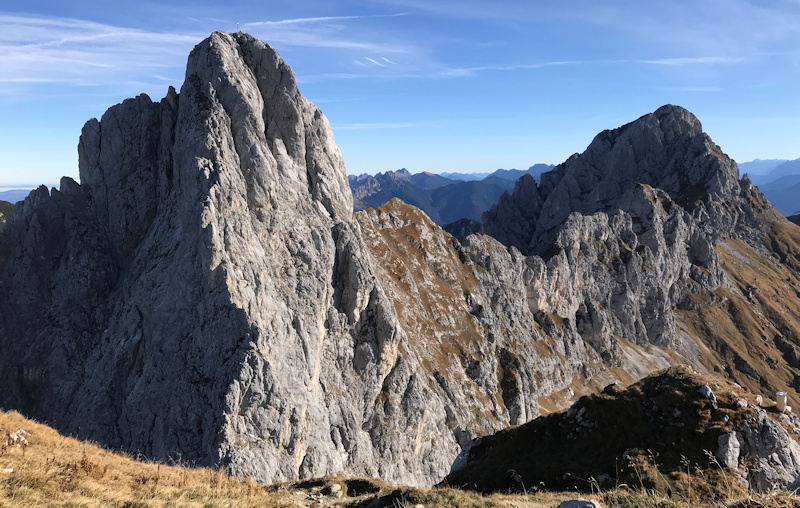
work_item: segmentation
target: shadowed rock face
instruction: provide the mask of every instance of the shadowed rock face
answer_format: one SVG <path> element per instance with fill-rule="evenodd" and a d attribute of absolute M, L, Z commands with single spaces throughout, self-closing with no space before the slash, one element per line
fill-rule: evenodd
<path fill-rule="evenodd" d="M 573 398 L 616 380 L 629 381 L 680 360 L 711 368 L 695 337 L 679 335 L 675 309 L 718 308 L 696 297 L 727 285 L 715 247 L 735 236 L 746 248 L 768 252 L 760 242 L 771 233 L 763 218 L 771 210 L 751 185 L 727 180 L 729 159 L 705 154 L 713 146 L 690 115 L 676 108 L 654 115 L 638 137 L 620 130 L 598 136 L 591 161 L 613 160 L 602 150 L 616 148 L 632 163 L 650 158 L 645 143 L 664 138 L 655 158 L 706 192 L 688 209 L 677 202 L 695 196 L 681 191 L 682 180 L 663 175 L 658 184 L 679 186 L 673 194 L 628 175 L 615 177 L 621 192 L 594 215 L 569 214 L 545 233 L 553 239 L 544 257 L 528 256 L 485 235 L 473 235 L 459 243 L 416 209 L 397 201 L 353 215 L 345 168 L 325 117 L 298 92 L 293 72 L 269 46 L 245 34 L 214 33 L 191 52 L 183 87 L 155 103 L 145 96 L 127 100 L 84 126 L 79 146 L 81 185 L 65 177 L 59 190 L 37 189 L 17 206 L 0 239 L 0 359 L 0 405 L 52 423 L 61 430 L 156 459 L 172 458 L 219 466 L 263 482 L 336 473 L 379 476 L 396 483 L 429 485 L 440 481 L 473 438 L 568 405 Z M 540 188 L 523 180 L 508 198 L 524 205 L 523 192 L 540 197 L 541 207 L 518 213 L 537 218 L 557 192 L 581 204 L 592 197 L 565 182 L 577 157 L 562 165 Z M 743 350 L 729 372 L 761 372 Z M 791 263 L 794 244 L 774 240 L 775 250 Z M 604 182 L 601 172 L 588 163 L 574 166 Z M 536 227 L 519 219 L 517 226 L 539 238 Z M 781 343 L 788 352 L 797 339 L 787 336 Z M 659 175 L 654 161 L 648 175 Z"/>

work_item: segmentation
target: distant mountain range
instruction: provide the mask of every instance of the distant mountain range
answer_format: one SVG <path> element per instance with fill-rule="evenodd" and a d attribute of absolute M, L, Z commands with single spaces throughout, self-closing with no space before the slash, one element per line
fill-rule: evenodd
<path fill-rule="evenodd" d="M 453 223 L 462 219 L 480 221 L 482 213 L 495 204 L 504 192 L 513 190 L 515 182 L 525 174 L 531 174 L 538 183 L 542 174 L 553 169 L 554 165 L 536 164 L 526 170 L 510 169 L 499 169 L 493 172 L 473 173 L 448 172 L 437 174 L 426 172 L 413 174 L 404 168 L 396 171 L 389 171 L 372 176 L 367 174 L 348 176 L 349 183 L 353 193 L 355 211 L 377 207 L 396 197 L 407 203 L 422 209 L 436 224 L 443 225 Z M 800 213 L 800 160 L 763 159 L 738 164 L 741 174 L 748 173 L 752 182 L 760 188 L 767 198 L 785 216 Z"/>
<path fill-rule="evenodd" d="M 752 180 L 754 175 L 763 175 L 768 173 L 776 167 L 788 161 L 784 159 L 754 159 L 753 161 L 738 163 L 741 174 L 748 173 Z"/>
<path fill-rule="evenodd" d="M 537 180 L 543 172 L 553 169 L 553 165 L 537 164 L 527 170 L 499 169 L 492 173 L 444 173 L 439 175 L 427 172 L 413 174 L 404 169 L 382 173 L 373 176 L 365 174 L 359 176 L 349 175 L 348 180 L 353 193 L 355 211 L 377 207 L 396 197 L 407 203 L 422 209 L 435 223 L 442 225 L 464 218 L 480 220 L 482 212 L 491 207 L 504 192 L 512 190 L 517 179 L 526 174 L 530 174 Z"/>
<path fill-rule="evenodd" d="M 541 164 L 535 164 L 527 170 L 509 169 L 511 170 L 499 169 L 494 172 L 470 173 L 446 172 L 440 174 L 440 176 L 453 180 L 473 181 L 480 180 L 484 180 L 492 176 L 516 181 L 524 174 L 530 173 L 538 181 L 541 174 L 552 169 L 555 165 Z"/>
<path fill-rule="evenodd" d="M 38 187 L 38 185 L 31 185 L 24 188 L 5 190 L 7 191 L 0 191 L 0 201 L 4 201 L 8 202 L 13 203 L 24 200 L 30 193 L 34 188 Z"/>
<path fill-rule="evenodd" d="M 780 212 L 786 216 L 800 212 L 800 159 L 790 160 L 763 160 L 757 159 L 750 162 L 739 164 L 740 172 L 749 174 L 751 181 L 759 187 L 765 195 L 775 206 Z"/>

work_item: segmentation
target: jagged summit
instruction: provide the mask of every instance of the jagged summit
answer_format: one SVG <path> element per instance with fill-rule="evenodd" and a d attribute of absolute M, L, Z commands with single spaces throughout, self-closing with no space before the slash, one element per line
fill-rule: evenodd
<path fill-rule="evenodd" d="M 571 213 L 576 212 L 586 215 L 600 211 L 610 213 L 618 209 L 625 209 L 626 201 L 637 185 L 642 184 L 665 191 L 674 202 L 690 212 L 702 203 L 738 200 L 741 191 L 736 164 L 703 132 L 701 124 L 693 114 L 681 107 L 667 105 L 624 126 L 599 133 L 583 153 L 574 155 L 553 170 L 543 174 L 539 185 L 531 178 L 522 178 L 512 192 L 484 214 L 480 231 L 493 236 L 505 244 L 515 246 L 525 253 L 544 253 L 555 239 L 557 229 Z"/>
<path fill-rule="evenodd" d="M 430 485 L 442 479 L 465 443 L 474 437 L 536 416 L 540 400 L 597 371 L 578 368 L 591 354 L 573 329 L 551 327 L 550 338 L 541 335 L 524 301 L 522 280 L 499 280 L 419 211 L 406 206 L 353 216 L 345 169 L 324 115 L 299 94 L 291 71 L 270 47 L 244 34 L 215 33 L 191 52 L 184 85 L 157 103 L 142 95 L 113 107 L 99 120 L 87 121 L 79 144 L 81 184 L 65 178 L 59 191 L 39 188 L 16 209 L 0 240 L 0 348 L 0 405 L 52 423 L 60 430 L 154 459 L 178 459 L 225 468 L 236 475 L 264 482 L 337 473 L 379 476 L 398 483 Z M 513 272 L 520 261 L 500 252 L 491 262 L 492 270 Z M 477 257 L 501 245 L 490 241 L 470 247 Z M 550 343 L 544 357 L 539 339 Z"/>
<path fill-rule="evenodd" d="M 346 469 L 350 449 L 378 458 L 360 424 L 369 411 L 364 400 L 350 399 L 337 411 L 327 409 L 326 395 L 335 387 L 365 394 L 379 389 L 382 378 L 373 372 L 364 381 L 332 366 L 352 360 L 356 328 L 367 340 L 378 326 L 387 331 L 380 340 L 389 344 L 396 327 L 391 310 L 385 311 L 356 225 L 352 221 L 352 202 L 344 165 L 325 116 L 298 92 L 293 73 L 272 48 L 248 35 L 216 32 L 195 47 L 189 57 L 184 85 L 157 103 L 143 95 L 110 108 L 100 121 L 90 120 L 83 129 L 79 147 L 81 184 L 62 182 L 62 192 L 41 189 L 24 200 L 0 243 L 0 285 L 9 297 L 0 304 L 0 341 L 3 347 L 2 403 L 104 444 L 143 453 L 152 458 L 178 458 L 229 467 L 236 474 L 267 481 Z M 381 350 L 358 365 L 374 372 Z M 361 319 L 367 305 L 380 316 Z M 424 481 L 420 472 L 407 475 L 411 481 Z M 367 459 L 355 459 L 364 473 Z M 331 425 L 337 427 L 335 442 L 331 437 Z"/>

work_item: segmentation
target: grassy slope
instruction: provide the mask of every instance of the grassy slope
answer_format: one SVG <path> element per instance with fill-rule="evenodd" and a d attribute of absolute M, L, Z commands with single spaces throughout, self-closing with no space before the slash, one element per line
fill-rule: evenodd
<path fill-rule="evenodd" d="M 449 484 L 473 487 L 485 492 L 513 490 L 543 484 L 549 488 L 590 490 L 589 478 L 607 474 L 619 482 L 633 485 L 638 482 L 621 457 L 626 450 L 636 448 L 648 450 L 657 456 L 664 473 L 679 471 L 685 458 L 691 464 L 707 467 L 709 462 L 703 450 L 716 449 L 718 436 L 727 431 L 742 416 L 736 410 L 730 394 L 736 388 L 714 377 L 699 374 L 682 367 L 673 367 L 659 375 L 648 377 L 623 391 L 611 390 L 581 398 L 576 407 L 585 409 L 581 418 L 576 419 L 565 413 L 556 413 L 484 439 L 471 453 L 475 459 L 465 468 L 448 477 Z M 708 384 L 719 396 L 721 410 L 729 415 L 730 421 L 724 424 L 712 416 L 711 402 L 698 395 L 698 387 Z"/>
<path fill-rule="evenodd" d="M 718 436 L 728 431 L 752 409 L 738 407 L 735 402 L 740 396 L 753 405 L 755 397 L 717 376 L 695 372 L 688 368 L 677 366 L 648 377 L 624 390 L 610 387 L 602 393 L 581 398 L 571 411 L 549 415 L 483 439 L 473 450 L 469 464 L 446 478 L 448 484 L 487 492 L 508 491 L 521 492 L 543 486 L 558 490 L 604 491 L 602 497 L 607 505 L 635 506 L 706 505 L 774 506 L 800 506 L 800 498 L 787 494 L 757 497 L 745 492 L 734 474 L 720 466 L 706 450 L 716 450 Z M 717 396 L 720 409 L 714 410 L 710 401 L 700 396 L 698 389 L 707 384 Z"/>
<path fill-rule="evenodd" d="M 0 473 L 0 506 L 71 506 L 141 506 L 163 506 L 167 505 L 194 506 L 281 506 L 281 496 L 270 493 L 251 482 L 238 482 L 210 469 L 192 469 L 139 462 L 126 456 L 110 452 L 93 445 L 60 435 L 54 429 L 32 422 L 13 412 L 0 412 L 0 440 L 19 427 L 30 432 L 30 446 L 25 450 L 15 447 L 0 451 L 0 471 L 13 469 L 12 473 Z"/>
<path fill-rule="evenodd" d="M 241 507 L 292 508 L 305 507 L 396 508 L 417 506 L 451 508 L 553 508 L 564 500 L 580 497 L 576 492 L 545 492 L 532 489 L 522 494 L 494 494 L 490 496 L 450 488 L 422 489 L 389 486 L 379 480 L 346 478 L 341 476 L 298 482 L 289 482 L 265 487 L 249 482 L 240 482 L 213 470 L 144 463 L 59 434 L 53 429 L 26 419 L 17 413 L 0 411 L 0 440 L 18 427 L 28 430 L 30 445 L 25 451 L 16 447 L 0 451 L 0 508 L 42 506 L 72 508 L 113 506 L 123 508 L 170 507 Z M 635 488 L 610 490 L 583 497 L 598 499 L 609 508 L 696 508 L 700 506 L 721 506 L 717 503 L 703 503 L 699 497 L 668 497 L 662 493 Z M 756 506 L 775 508 L 798 506 L 797 497 L 784 494 L 774 494 L 769 496 L 743 497 L 737 506 L 748 508 Z M 689 478 L 697 490 L 701 484 L 700 478 Z M 3 471 L 9 468 L 14 470 L 11 474 Z M 338 488 L 343 495 L 334 494 Z"/>
<path fill-rule="evenodd" d="M 345 507 L 374 506 L 401 506 L 454 507 L 540 508 L 556 506 L 562 500 L 573 498 L 573 493 L 541 493 L 529 496 L 509 495 L 484 496 L 454 489 L 419 489 L 390 486 L 379 480 L 345 478 L 341 476 L 300 482 L 290 482 L 264 487 L 249 481 L 240 482 L 214 470 L 140 462 L 127 456 L 105 450 L 95 445 L 64 436 L 49 427 L 26 419 L 18 413 L 0 411 L 0 440 L 19 427 L 29 431 L 30 446 L 25 450 L 15 447 L 0 450 L 0 507 L 56 506 L 61 507 L 98 507 L 112 506 L 134 508 L 157 507 L 281 507 L 285 508 L 334 506 Z M 338 488 L 342 495 L 333 492 Z"/>
<path fill-rule="evenodd" d="M 705 295 L 698 310 L 677 310 L 678 325 L 683 332 L 702 341 L 704 346 L 703 361 L 709 370 L 723 373 L 752 392 L 769 396 L 777 390 L 789 390 L 790 404 L 800 408 L 800 227 L 783 219 L 770 221 L 772 230 L 766 241 L 766 247 L 774 253 L 776 260 L 770 260 L 741 241 L 731 239 L 716 248 L 730 284 L 719 288 L 713 294 Z"/>

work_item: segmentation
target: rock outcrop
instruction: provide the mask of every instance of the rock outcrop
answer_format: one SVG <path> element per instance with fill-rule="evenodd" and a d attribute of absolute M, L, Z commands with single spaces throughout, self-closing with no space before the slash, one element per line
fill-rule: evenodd
<path fill-rule="evenodd" d="M 619 209 L 629 211 L 624 201 L 629 200 L 628 194 L 639 184 L 662 190 L 674 202 L 690 214 L 700 207 L 708 207 L 713 203 L 739 201 L 752 190 L 749 180 L 739 183 L 737 165 L 703 132 L 700 122 L 687 110 L 674 106 L 665 106 L 627 125 L 600 133 L 581 155 L 576 154 L 553 170 L 542 175 L 540 186 L 530 177 L 520 178 L 512 194 L 502 197 L 499 203 L 483 215 L 481 231 L 508 245 L 513 245 L 526 254 L 543 254 L 555 240 L 563 222 L 574 212 L 586 215 L 602 212 L 609 214 Z M 748 227 L 747 223 L 735 217 L 727 227 Z"/>
<path fill-rule="evenodd" d="M 771 208 L 747 181 L 731 180 L 736 166 L 716 149 L 689 113 L 671 106 L 621 129 L 600 135 L 586 156 L 575 156 L 536 186 L 524 177 L 493 215 L 514 217 L 519 229 L 496 229 L 500 240 L 478 233 L 458 242 L 415 208 L 396 201 L 355 214 L 344 165 L 325 116 L 299 93 L 292 71 L 271 47 L 245 34 L 214 33 L 190 54 L 184 85 L 157 103 L 144 96 L 126 100 L 84 126 L 79 145 L 81 184 L 65 177 L 59 190 L 40 187 L 17 206 L 0 239 L 0 385 L 0 405 L 52 423 L 60 430 L 156 459 L 177 459 L 215 466 L 263 482 L 344 472 L 415 485 L 438 483 L 478 437 L 569 405 L 576 397 L 616 381 L 627 382 L 679 361 L 722 371 L 746 385 L 778 386 L 799 374 L 796 300 L 775 300 L 797 286 L 800 238 L 789 222 L 772 222 Z M 736 333 L 766 337 L 764 345 L 744 343 Z M 627 161 L 627 173 L 603 177 L 620 160 Z M 558 208 L 553 196 L 580 209 Z M 589 215 L 592 198 L 602 204 Z"/>
<path fill-rule="evenodd" d="M 677 491 L 688 487 L 681 479 L 688 467 L 694 468 L 709 485 L 694 489 L 729 491 L 742 485 L 760 493 L 789 488 L 795 482 L 800 484 L 800 446 L 792 436 L 800 435 L 800 420 L 795 414 L 779 414 L 771 405 L 768 411 L 754 403 L 755 396 L 714 376 L 697 373 L 686 367 L 673 367 L 644 379 L 624 390 L 612 385 L 597 394 L 581 398 L 566 411 L 539 418 L 522 426 L 480 439 L 470 450 L 461 468 L 450 474 L 446 481 L 452 485 L 466 485 L 484 492 L 524 491 L 525 487 L 545 484 L 549 489 L 591 491 L 594 487 L 611 488 L 619 484 L 642 485 L 649 489 Z M 718 478 L 723 465 L 733 478 Z"/>

